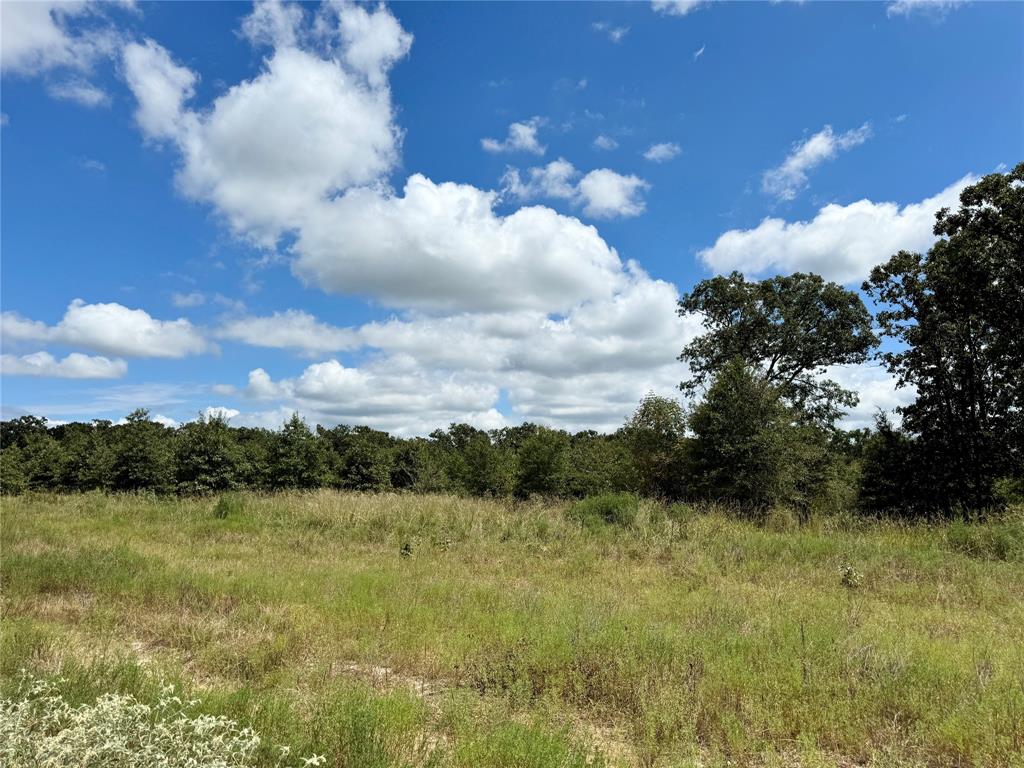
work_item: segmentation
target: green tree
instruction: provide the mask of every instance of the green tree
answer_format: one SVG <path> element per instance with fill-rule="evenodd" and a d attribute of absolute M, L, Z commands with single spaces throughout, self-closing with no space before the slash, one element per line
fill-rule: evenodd
<path fill-rule="evenodd" d="M 325 456 L 320 441 L 298 414 L 294 413 L 275 437 L 270 462 L 269 478 L 272 487 L 279 489 L 299 489 L 306 490 L 318 488 L 323 484 L 325 475 Z"/>
<path fill-rule="evenodd" d="M 740 358 L 756 376 L 769 385 L 806 420 L 830 426 L 843 411 L 857 403 L 857 394 L 822 376 L 827 366 L 862 363 L 879 341 L 872 331 L 870 315 L 858 294 L 813 274 L 797 273 L 748 283 L 738 271 L 728 275 L 701 281 L 679 301 L 679 315 L 698 314 L 706 331 L 684 347 L 679 359 L 688 365 L 691 378 L 681 384 L 681 389 L 691 394 L 705 385 L 736 358 Z"/>
<path fill-rule="evenodd" d="M 753 372 L 742 359 L 736 358 L 721 369 L 714 379 L 704 399 L 691 413 L 690 424 L 695 437 L 692 447 L 693 488 L 697 495 L 715 501 L 725 501 L 749 508 L 762 508 L 775 504 L 793 504 L 804 507 L 807 502 L 807 460 L 814 457 L 807 440 L 815 428 L 796 425 L 796 413 L 783 402 L 779 390 Z"/>
<path fill-rule="evenodd" d="M 444 458 L 445 471 L 453 488 L 472 495 L 483 496 L 497 496 L 508 495 L 512 490 L 514 478 L 513 455 L 509 449 L 493 441 L 488 433 L 467 424 L 452 424 L 447 431 L 437 430 L 430 435 L 435 445 Z"/>
<path fill-rule="evenodd" d="M 567 433 L 543 427 L 536 427 L 532 434 L 525 438 L 519 446 L 517 454 L 515 484 L 515 492 L 518 497 L 525 498 L 535 494 L 552 496 L 564 494 L 568 468 L 568 457 L 570 441 Z"/>
<path fill-rule="evenodd" d="M 16 445 L 5 445 L 0 450 L 0 495 L 18 495 L 27 490 L 28 484 L 23 467 L 21 449 Z"/>
<path fill-rule="evenodd" d="M 686 417 L 681 404 L 676 400 L 649 394 L 643 399 L 634 413 L 622 428 L 622 439 L 630 456 L 633 472 L 633 483 L 636 491 L 645 495 L 664 498 L 677 498 L 682 494 L 686 480 L 686 447 L 685 443 Z"/>
<path fill-rule="evenodd" d="M 883 335 L 897 343 L 879 355 L 901 384 L 916 388 L 916 401 L 902 409 L 903 426 L 916 440 L 920 458 L 915 469 L 928 473 L 929 505 L 948 512 L 958 507 L 980 509 L 996 503 L 995 482 L 1002 475 L 1022 476 L 1024 460 L 1024 166 L 1022 162 L 1012 172 L 991 174 L 962 192 L 958 211 L 943 209 L 936 214 L 935 234 L 940 238 L 925 255 L 901 251 L 873 270 L 863 287 L 883 308 L 875 315 Z"/>
<path fill-rule="evenodd" d="M 84 491 L 108 488 L 114 460 L 114 452 L 112 442 L 112 429 L 110 421 L 98 420 L 89 424 L 81 423 L 71 423 L 55 428 L 54 433 L 60 444 L 61 457 L 58 484 L 61 489 L 67 491 Z"/>
<path fill-rule="evenodd" d="M 353 428 L 347 448 L 343 456 L 340 470 L 342 487 L 355 490 L 374 491 L 390 490 L 394 450 L 392 445 L 394 440 L 386 433 L 363 426 Z"/>
<path fill-rule="evenodd" d="M 566 478 L 566 492 L 573 497 L 584 497 L 632 489 L 632 463 L 622 435 L 605 435 L 592 431 L 584 431 L 572 436 Z"/>
<path fill-rule="evenodd" d="M 235 489 L 239 486 L 243 475 L 244 456 L 225 418 L 219 415 L 201 416 L 197 420 L 179 428 L 176 443 L 175 457 L 177 490 L 181 494 L 205 494 Z"/>
<path fill-rule="evenodd" d="M 174 432 L 160 424 L 149 420 L 149 412 L 145 409 L 137 409 L 126 417 L 125 423 L 114 428 L 114 458 L 111 470 L 111 488 L 120 491 L 134 491 L 147 490 L 157 492 L 164 492 L 170 489 L 173 475 L 171 439 Z"/>
<path fill-rule="evenodd" d="M 875 422 L 875 428 L 865 442 L 862 449 L 859 503 L 863 511 L 901 516 L 912 516 L 921 511 L 928 511 L 926 500 L 930 494 L 921 481 L 926 473 L 921 463 L 917 442 L 902 430 L 894 426 L 887 416 L 880 413 Z"/>

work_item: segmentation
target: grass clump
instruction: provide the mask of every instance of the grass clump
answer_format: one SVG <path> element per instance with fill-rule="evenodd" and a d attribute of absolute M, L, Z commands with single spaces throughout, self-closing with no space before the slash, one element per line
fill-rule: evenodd
<path fill-rule="evenodd" d="M 605 525 L 614 525 L 622 527 L 631 527 L 636 523 L 640 504 L 637 496 L 630 493 L 607 493 L 585 498 L 574 503 L 569 509 L 568 513 L 570 518 L 589 528 L 599 527 Z"/>
<path fill-rule="evenodd" d="M 245 512 L 245 500 L 242 494 L 233 492 L 222 494 L 218 499 L 213 510 L 213 515 L 215 519 L 223 520 L 232 517 L 239 517 Z"/>

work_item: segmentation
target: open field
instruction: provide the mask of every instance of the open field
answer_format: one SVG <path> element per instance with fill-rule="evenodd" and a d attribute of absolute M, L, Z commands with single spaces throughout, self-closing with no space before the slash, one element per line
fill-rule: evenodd
<path fill-rule="evenodd" d="M 4 499 L 2 526 L 2 666 L 4 695 L 16 688 L 18 669 L 62 677 L 66 697 L 81 702 L 115 689 L 152 700 L 162 678 L 201 698 L 203 710 L 236 718 L 264 735 L 263 763 L 274 766 L 279 743 L 301 755 L 324 754 L 334 766 L 849 766 L 1024 766 L 1024 545 L 1019 521 L 975 526 L 913 526 L 826 519 L 798 527 L 782 515 L 759 525 L 708 512 L 644 503 L 635 524 L 580 526 L 562 505 L 500 503 L 445 497 L 322 493 L 244 497 L 220 520 L 211 500 L 35 495 Z"/>

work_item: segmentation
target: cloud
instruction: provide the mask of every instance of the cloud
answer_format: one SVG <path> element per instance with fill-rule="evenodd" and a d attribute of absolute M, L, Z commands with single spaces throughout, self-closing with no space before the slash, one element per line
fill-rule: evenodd
<path fill-rule="evenodd" d="M 97 173 L 102 173 L 106 171 L 106 165 L 101 161 L 91 158 L 82 158 L 79 162 L 80 168 Z"/>
<path fill-rule="evenodd" d="M 0 70 L 5 75 L 17 75 L 25 77 L 48 76 L 58 72 L 62 78 L 48 83 L 47 92 L 56 99 L 67 100 L 92 108 L 109 104 L 110 96 L 85 78 L 99 61 L 115 55 L 121 43 L 121 35 L 106 19 L 107 9 L 126 6 L 130 3 L 85 2 L 53 2 L 49 0 L 34 0 L 30 2 L 3 2 L 0 6 Z"/>
<path fill-rule="evenodd" d="M 952 11 L 964 4 L 962 0 L 895 0 L 888 4 L 886 11 L 889 18 L 898 17 L 907 17 L 917 14 L 930 16 L 934 18 L 943 19 Z"/>
<path fill-rule="evenodd" d="M 13 375 L 76 379 L 113 379 L 123 377 L 127 371 L 127 364 L 121 359 L 111 359 L 101 356 L 91 356 L 75 352 L 59 360 L 46 352 L 39 352 L 19 357 L 7 354 L 0 355 L 0 371 L 5 375 Z"/>
<path fill-rule="evenodd" d="M 560 312 L 587 298 L 608 295 L 623 279 L 621 261 L 594 228 L 544 207 L 526 207 L 504 217 L 494 213 L 497 194 L 459 183 L 436 183 L 417 173 L 409 178 L 402 195 L 383 195 L 370 189 L 353 189 L 335 200 L 322 202 L 300 231 L 294 249 L 293 273 L 328 292 L 369 295 L 387 306 L 435 311 L 488 311 L 526 308 Z"/>
<path fill-rule="evenodd" d="M 402 29 L 395 17 L 381 7 L 371 13 L 363 5 L 352 2 L 340 5 L 338 12 L 338 33 L 343 44 L 344 58 L 352 68 L 363 73 L 372 87 L 379 88 L 385 86 L 387 73 L 392 66 L 408 54 L 414 37 Z"/>
<path fill-rule="evenodd" d="M 310 206 L 349 187 L 375 184 L 397 164 L 401 132 L 394 123 L 391 96 L 383 74 L 412 43 L 383 6 L 372 12 L 342 5 L 335 17 L 325 10 L 317 17 L 325 44 L 335 47 L 338 57 L 325 58 L 293 42 L 312 30 L 289 29 L 287 24 L 302 18 L 288 15 L 270 35 L 277 45 L 255 78 L 236 84 L 204 110 L 196 111 L 184 106 L 193 97 L 197 75 L 174 62 L 167 51 L 152 40 L 126 45 L 123 56 L 125 77 L 138 102 L 136 120 L 147 138 L 175 143 L 183 157 L 177 177 L 178 188 L 190 198 L 212 202 L 236 231 L 270 247 L 283 232 L 300 226 Z M 269 21 L 256 28 L 274 27 Z"/>
<path fill-rule="evenodd" d="M 508 129 L 507 137 L 501 141 L 491 138 L 485 138 L 481 140 L 481 145 L 485 151 L 493 153 L 524 152 L 541 155 L 546 151 L 546 147 L 539 143 L 537 136 L 539 128 L 543 123 L 543 118 L 536 116 L 526 121 L 512 123 Z"/>
<path fill-rule="evenodd" d="M 864 428 L 873 426 L 876 413 L 883 412 L 894 414 L 896 408 L 908 405 L 916 399 L 916 390 L 912 387 L 897 388 L 897 379 L 877 363 L 870 362 L 858 365 L 829 367 L 824 371 L 824 376 L 837 382 L 843 387 L 857 392 L 859 396 L 859 403 L 848 411 L 840 421 L 840 426 L 846 429 Z"/>
<path fill-rule="evenodd" d="M 214 418 L 227 421 L 239 416 L 240 412 L 236 409 L 230 408 L 223 406 L 209 406 L 204 408 L 200 411 L 200 415 L 205 422 Z"/>
<path fill-rule="evenodd" d="M 70 3 L 36 0 L 32 2 L 4 2 L 0 7 L 0 67 L 4 72 L 33 76 L 59 67 L 83 71 L 88 71 L 100 57 L 110 55 L 116 48 L 117 39 L 110 27 L 104 26 L 72 30 L 74 22 L 86 20 L 104 6 L 95 2 Z"/>
<path fill-rule="evenodd" d="M 189 118 L 183 108 L 184 102 L 193 96 L 198 76 L 187 68 L 177 65 L 163 47 L 150 39 L 142 43 L 130 43 L 123 49 L 122 58 L 126 82 L 137 100 L 135 115 L 136 122 L 148 138 L 160 140 L 184 136 L 198 120 Z"/>
<path fill-rule="evenodd" d="M 616 149 L 619 145 L 615 139 L 604 134 L 601 134 L 594 139 L 593 146 L 595 149 L 608 151 Z"/>
<path fill-rule="evenodd" d="M 684 16 L 698 9 L 706 4 L 705 0 L 652 0 L 651 6 L 654 11 L 663 15 L 676 16 Z"/>
<path fill-rule="evenodd" d="M 859 128 L 850 130 L 838 135 L 834 133 L 832 127 L 827 125 L 820 131 L 804 141 L 796 143 L 790 153 L 781 165 L 765 172 L 762 178 L 762 187 L 765 192 L 784 200 L 792 200 L 803 189 L 807 186 L 809 172 L 824 162 L 835 158 L 840 151 L 846 151 L 865 142 L 872 134 L 870 123 L 866 123 Z"/>
<path fill-rule="evenodd" d="M 583 212 L 587 215 L 597 218 L 628 217 L 637 216 L 646 209 L 641 194 L 651 186 L 642 179 L 634 175 L 623 175 L 609 169 L 597 169 L 586 174 L 579 182 L 579 192 L 584 202 Z"/>
<path fill-rule="evenodd" d="M 528 169 L 525 181 L 518 169 L 510 168 L 503 177 L 503 189 L 507 195 L 522 200 L 542 198 L 565 199 L 581 207 L 586 215 L 596 218 L 629 217 L 638 215 L 644 211 L 645 205 L 641 195 L 651 186 L 645 181 L 635 175 L 623 175 L 609 169 L 598 169 L 581 176 L 572 164 L 562 157 L 544 166 Z"/>
<path fill-rule="evenodd" d="M 266 385 L 287 399 L 287 404 L 271 411 L 272 418 L 287 417 L 291 412 L 298 411 L 317 423 L 330 424 L 344 423 L 365 424 L 400 434 L 423 434 L 453 421 L 465 421 L 489 428 L 504 426 L 505 420 L 491 405 L 497 399 L 498 391 L 488 385 L 462 382 L 460 377 L 385 366 L 350 369 L 334 359 L 310 365 L 295 378 L 272 382 L 266 377 Z M 263 416 L 256 419 L 265 422 L 270 420 Z"/>
<path fill-rule="evenodd" d="M 173 429 L 179 426 L 179 422 L 174 419 L 158 413 L 150 415 L 149 420 L 168 428 Z"/>
<path fill-rule="evenodd" d="M 699 329 L 698 322 L 676 316 L 677 289 L 669 283 L 653 280 L 633 265 L 622 287 L 605 299 L 582 302 L 558 318 L 534 309 L 441 316 L 413 313 L 349 329 L 367 360 L 355 368 L 333 359 L 309 366 L 296 378 L 275 380 L 262 368 L 251 371 L 243 394 L 252 400 L 281 403 L 285 410 L 296 410 L 321 423 L 363 423 L 408 434 L 423 434 L 452 420 L 494 424 L 502 391 L 512 410 L 510 420 L 529 419 L 558 427 L 615 429 L 647 390 L 672 395 L 684 371 L 675 360 L 679 350 Z"/>
<path fill-rule="evenodd" d="M 351 330 L 328 325 L 317 321 L 315 317 L 303 311 L 291 309 L 265 317 L 245 316 L 230 319 L 224 322 L 216 332 L 218 338 L 242 342 L 253 346 L 299 350 L 307 354 L 315 354 L 353 349 L 358 345 L 354 334 Z"/>
<path fill-rule="evenodd" d="M 199 291 L 195 291 L 185 294 L 178 292 L 172 293 L 171 300 L 175 307 L 182 308 L 192 308 L 203 305 L 206 301 L 205 295 Z"/>
<path fill-rule="evenodd" d="M 681 153 L 681 149 L 678 144 L 669 142 L 652 144 L 644 153 L 644 158 L 655 163 L 663 163 L 672 160 Z"/>
<path fill-rule="evenodd" d="M 592 24 L 592 28 L 596 31 L 604 34 L 614 43 L 620 43 L 629 32 L 631 28 L 628 26 L 616 26 L 606 21 L 599 21 Z"/>
<path fill-rule="evenodd" d="M 25 319 L 13 312 L 3 312 L 1 325 L 5 342 L 45 342 L 87 348 L 101 353 L 137 357 L 176 358 L 209 351 L 213 349 L 198 330 L 185 319 L 166 321 L 156 320 L 142 309 L 131 309 L 115 303 L 99 304 L 88 304 L 76 298 L 68 307 L 61 321 L 55 326 L 48 326 L 42 322 Z"/>
<path fill-rule="evenodd" d="M 76 78 L 51 84 L 46 88 L 51 97 L 61 100 L 72 101 L 86 107 L 108 106 L 110 102 L 110 97 L 106 92 L 94 85 L 80 78 Z"/>
<path fill-rule="evenodd" d="M 788 273 L 795 271 L 815 272 L 840 283 L 856 283 L 866 278 L 874 265 L 882 263 L 901 249 L 923 252 L 936 240 L 933 231 L 935 213 L 942 207 L 955 207 L 962 189 L 978 180 L 969 174 L 927 199 L 901 207 L 893 202 L 874 202 L 864 199 L 846 205 L 830 204 L 821 208 L 811 221 L 787 222 L 778 218 L 765 218 L 755 229 L 731 230 L 721 235 L 713 246 L 700 251 L 699 257 L 711 269 L 722 274 L 735 269 L 747 274 Z"/>

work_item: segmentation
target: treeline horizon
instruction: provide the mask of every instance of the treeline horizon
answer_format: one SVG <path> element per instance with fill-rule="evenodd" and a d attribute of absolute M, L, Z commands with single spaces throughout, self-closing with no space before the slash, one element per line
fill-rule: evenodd
<path fill-rule="evenodd" d="M 278 431 L 232 426 L 216 414 L 172 429 L 151 421 L 146 410 L 136 410 L 121 425 L 105 421 L 47 426 L 44 419 L 28 416 L 0 423 L 0 488 L 8 495 L 28 490 L 75 491 L 102 490 L 206 495 L 239 489 L 268 490 L 335 488 L 368 491 L 399 490 L 524 498 L 537 495 L 576 498 L 626 492 L 672 501 L 711 501 L 758 513 L 776 505 L 806 514 L 846 511 L 918 517 L 984 512 L 1024 498 L 1024 162 L 1007 173 L 992 173 L 961 192 L 959 210 L 938 210 L 934 232 L 939 239 L 926 254 L 901 251 L 873 269 L 861 288 L 876 308 L 872 315 L 860 294 L 808 272 L 751 281 L 738 272 L 701 281 L 680 299 L 678 313 L 699 316 L 704 330 L 679 355 L 691 375 L 679 388 L 701 399 L 688 409 L 672 398 L 649 395 L 616 433 L 566 432 L 529 423 L 488 431 L 457 423 L 422 438 L 400 438 L 366 427 L 311 428 L 296 414 Z M 880 413 L 873 429 L 844 430 L 836 424 L 859 397 L 823 375 L 830 366 L 880 361 L 901 385 L 915 388 L 916 400 L 900 409 L 899 427 Z M 886 351 L 877 351 L 884 337 L 893 342 Z"/>

